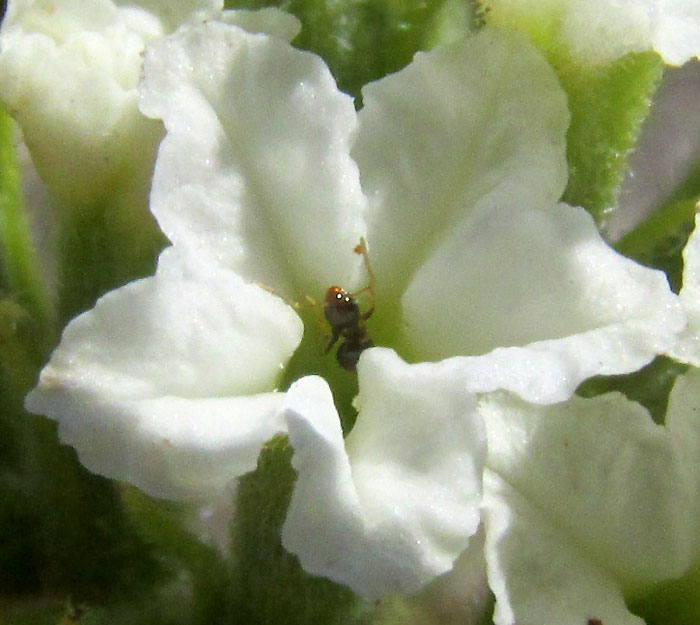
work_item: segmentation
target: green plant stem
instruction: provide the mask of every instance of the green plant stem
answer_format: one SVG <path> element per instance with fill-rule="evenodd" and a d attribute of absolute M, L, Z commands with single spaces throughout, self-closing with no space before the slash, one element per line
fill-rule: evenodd
<path fill-rule="evenodd" d="M 0 106 L 0 255 L 0 287 L 15 296 L 17 300 L 34 319 L 37 326 L 45 329 L 52 323 L 54 315 L 53 305 L 49 297 L 45 281 L 41 273 L 29 220 L 26 214 L 23 201 L 21 175 L 16 148 L 14 122 L 4 108 Z"/>

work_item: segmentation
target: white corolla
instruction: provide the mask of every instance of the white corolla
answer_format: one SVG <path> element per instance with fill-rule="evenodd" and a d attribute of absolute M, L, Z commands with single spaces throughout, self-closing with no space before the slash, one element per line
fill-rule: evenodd
<path fill-rule="evenodd" d="M 577 623 L 616 625 L 640 625 L 644 622 L 629 607 L 663 581 L 679 578 L 700 561 L 700 537 L 697 531 L 700 514 L 700 350 L 698 335 L 700 314 L 700 229 L 697 225 L 684 251 L 683 285 L 680 297 L 691 321 L 670 354 L 678 360 L 694 366 L 677 379 L 670 395 L 664 425 L 655 424 L 645 409 L 616 392 L 587 400 L 577 397 L 563 403 L 545 407 L 529 405 L 510 394 L 496 393 L 482 399 L 480 406 L 487 426 L 488 452 L 484 482 L 485 551 L 488 581 L 497 599 L 495 624 L 551 625 Z"/>
<path fill-rule="evenodd" d="M 260 447 L 276 433 L 288 433 L 298 477 L 283 533 L 283 542 L 310 572 L 331 577 L 367 597 L 415 589 L 450 567 L 479 526 L 487 430 L 477 406 L 478 393 L 510 391 L 527 409 L 568 399 L 581 381 L 593 375 L 632 372 L 670 348 L 685 325 L 685 313 L 662 273 L 635 264 L 607 247 L 585 210 L 558 203 L 566 182 L 565 136 L 568 120 L 566 99 L 551 68 L 524 38 L 488 31 L 418 55 L 408 68 L 365 87 L 359 114 L 351 98 L 340 92 L 321 58 L 288 45 L 294 31 L 273 25 L 287 17 L 268 12 L 262 21 L 224 17 L 192 21 L 147 49 L 139 107 L 146 116 L 163 120 L 167 133 L 159 148 L 151 194 L 151 210 L 172 244 L 161 256 L 155 275 L 107 293 L 92 309 L 70 322 L 26 407 L 57 420 L 62 440 L 75 447 L 83 464 L 95 472 L 132 483 L 155 496 L 203 501 L 221 494 L 236 477 L 255 468 Z M 288 303 L 321 298 L 331 284 L 356 292 L 367 284 L 365 262 L 353 249 L 364 239 L 376 276 L 374 315 L 365 323 L 375 345 L 359 358 L 356 426 L 344 439 L 334 398 L 356 382 L 311 338 L 319 332 Z"/>

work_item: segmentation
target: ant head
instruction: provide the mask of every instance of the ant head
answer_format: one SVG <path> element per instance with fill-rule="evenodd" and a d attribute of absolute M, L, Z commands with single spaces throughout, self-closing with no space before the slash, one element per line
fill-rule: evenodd
<path fill-rule="evenodd" d="M 359 319 L 359 308 L 353 296 L 343 289 L 337 286 L 332 286 L 327 290 L 324 302 L 324 313 L 331 327 L 338 328 L 353 324 L 357 324 Z"/>

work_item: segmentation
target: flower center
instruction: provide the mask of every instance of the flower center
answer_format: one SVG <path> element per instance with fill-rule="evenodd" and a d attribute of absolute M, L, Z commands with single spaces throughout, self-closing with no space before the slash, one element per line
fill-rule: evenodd
<path fill-rule="evenodd" d="M 327 289 L 323 303 L 323 315 L 330 329 L 330 337 L 325 323 L 306 308 L 296 308 L 304 323 L 304 337 L 286 368 L 280 387 L 285 389 L 302 375 L 321 374 L 331 387 L 344 430 L 347 434 L 357 416 L 352 401 L 358 390 L 356 371 L 357 364 L 363 351 L 374 345 L 366 323 L 375 311 L 375 298 L 376 278 L 372 268 L 365 241 L 361 239 L 354 249 L 355 253 L 363 256 L 369 278 L 367 285 L 358 291 L 351 293 L 339 286 L 331 286 Z M 336 344 L 335 358 L 327 357 Z M 321 341 L 326 343 L 324 349 L 320 348 Z M 318 316 L 318 307 L 314 307 Z"/>

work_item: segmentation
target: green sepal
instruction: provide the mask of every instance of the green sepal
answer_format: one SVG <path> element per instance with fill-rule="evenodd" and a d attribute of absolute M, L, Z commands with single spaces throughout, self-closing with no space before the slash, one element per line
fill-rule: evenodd
<path fill-rule="evenodd" d="M 302 25 L 302 31 L 293 42 L 296 47 L 312 51 L 322 57 L 330 68 L 341 90 L 359 99 L 361 87 L 371 81 L 381 78 L 406 66 L 416 52 L 455 38 L 455 30 L 468 30 L 471 24 L 471 3 L 452 0 L 429 2 L 422 0 L 345 0 L 339 1 L 315 0 L 226 0 L 226 8 L 243 8 L 254 9 L 273 5 L 298 17 Z"/>
<path fill-rule="evenodd" d="M 78 461 L 74 450 L 57 442 L 56 424 L 41 417 L 26 414 L 23 419 L 28 423 L 22 443 L 25 451 L 22 475 L 25 491 L 40 521 L 33 529 L 36 533 L 42 588 L 49 594 L 70 596 L 79 602 L 96 603 L 127 598 L 147 591 L 157 578 L 159 567 L 150 544 L 145 541 L 124 509 L 120 496 L 113 483 L 102 477 L 89 473 Z"/>
<path fill-rule="evenodd" d="M 311 576 L 302 569 L 296 557 L 285 550 L 281 543 L 281 532 L 296 477 L 291 465 L 292 451 L 286 437 L 280 435 L 269 442 L 262 451 L 255 471 L 241 478 L 237 493 L 236 513 L 232 527 L 231 551 L 234 564 L 234 595 L 236 611 L 242 622 L 248 625 L 329 625 L 354 623 L 363 618 L 369 607 L 348 589 L 324 578 Z"/>
<path fill-rule="evenodd" d="M 660 83 L 663 73 L 663 63 L 656 53 L 648 52 L 627 55 L 609 65 L 597 68 L 589 68 L 576 65 L 560 57 L 551 60 L 568 96 L 571 120 L 567 136 L 567 157 L 569 165 L 569 180 L 562 199 L 569 204 L 586 208 L 594 217 L 600 228 L 604 228 L 617 203 L 617 195 L 628 167 L 629 155 L 637 146 L 643 122 L 649 114 L 652 98 Z"/>
<path fill-rule="evenodd" d="M 231 579 L 230 566 L 214 547 L 206 544 L 190 532 L 187 526 L 187 518 L 197 513 L 193 505 L 156 499 L 146 495 L 134 487 L 123 485 L 121 489 L 125 503 L 147 540 L 155 546 L 171 584 L 181 587 L 178 612 L 189 615 L 185 621 L 188 625 L 216 623 L 243 623 L 234 612 L 234 607 L 230 597 Z M 161 585 L 167 591 L 168 585 Z"/>
<path fill-rule="evenodd" d="M 50 598 L 23 597 L 0 597 L 0 625 L 61 625 L 65 612 L 65 601 Z"/>
<path fill-rule="evenodd" d="M 627 168 L 629 155 L 638 143 L 642 123 L 649 113 L 652 98 L 661 81 L 664 66 L 660 57 L 654 52 L 630 53 L 612 62 L 596 66 L 576 57 L 569 48 L 561 32 L 561 21 L 567 9 L 566 3 L 547 2 L 502 7 L 492 11 L 487 0 L 480 0 L 480 14 L 486 24 L 526 34 L 545 56 L 554 69 L 568 97 L 571 121 L 567 136 L 567 157 L 569 165 L 569 180 L 563 199 L 570 204 L 586 208 L 594 217 L 602 230 L 616 205 L 617 195 Z"/>
<path fill-rule="evenodd" d="M 40 563 L 42 559 L 39 548 L 38 529 L 41 523 L 41 513 L 33 499 L 30 484 L 26 478 L 26 454 L 28 423 L 24 418 L 22 407 L 22 395 L 17 393 L 5 370 L 0 369 L 0 528 L 0 587 L 3 593 L 9 595 L 36 591 L 40 585 Z M 3 605 L 0 600 L 0 614 L 4 614 Z"/>
<path fill-rule="evenodd" d="M 30 313 L 19 303 L 15 297 L 3 297 L 0 292 L 0 376 L 4 381 L 4 387 L 14 394 L 17 398 L 21 398 L 31 389 L 35 382 L 38 369 L 45 353 L 45 347 L 40 337 L 44 329 Z"/>
<path fill-rule="evenodd" d="M 147 592 L 157 576 L 158 566 L 149 547 L 136 532 L 123 510 L 118 495 L 109 481 L 89 473 L 78 463 L 73 450 L 57 444 L 55 425 L 42 418 L 22 414 L 18 409 L 3 416 L 14 419 L 15 439 L 10 446 L 5 440 L 0 477 L 0 519 L 3 529 L 0 541 L 0 579 L 4 591 L 42 593 L 46 596 L 70 596 L 81 602 L 97 603 L 131 597 Z"/>
<path fill-rule="evenodd" d="M 182 585 L 170 584 L 158 589 L 145 597 L 141 596 L 103 605 L 87 604 L 75 601 L 69 596 L 57 597 L 49 596 L 38 598 L 34 595 L 0 599 L 0 625 L 196 625 L 189 611 L 183 608 L 187 591 Z"/>
<path fill-rule="evenodd" d="M 59 298 L 60 320 L 63 325 L 77 314 L 91 308 L 99 296 L 130 281 L 153 274 L 158 254 L 168 243 L 148 209 L 147 194 L 132 199 L 128 194 L 124 197 L 115 191 L 116 205 L 107 200 L 100 205 L 75 207 L 61 211 L 58 239 L 59 273 Z"/>
<path fill-rule="evenodd" d="M 700 189 L 689 188 L 687 192 L 694 192 L 692 196 L 686 197 L 681 184 L 681 191 L 674 193 L 671 199 L 644 221 L 618 241 L 615 247 L 621 253 L 647 266 L 663 270 L 667 275 L 672 288 L 676 293 L 682 287 L 682 273 L 683 267 L 682 252 L 693 229 Z"/>

